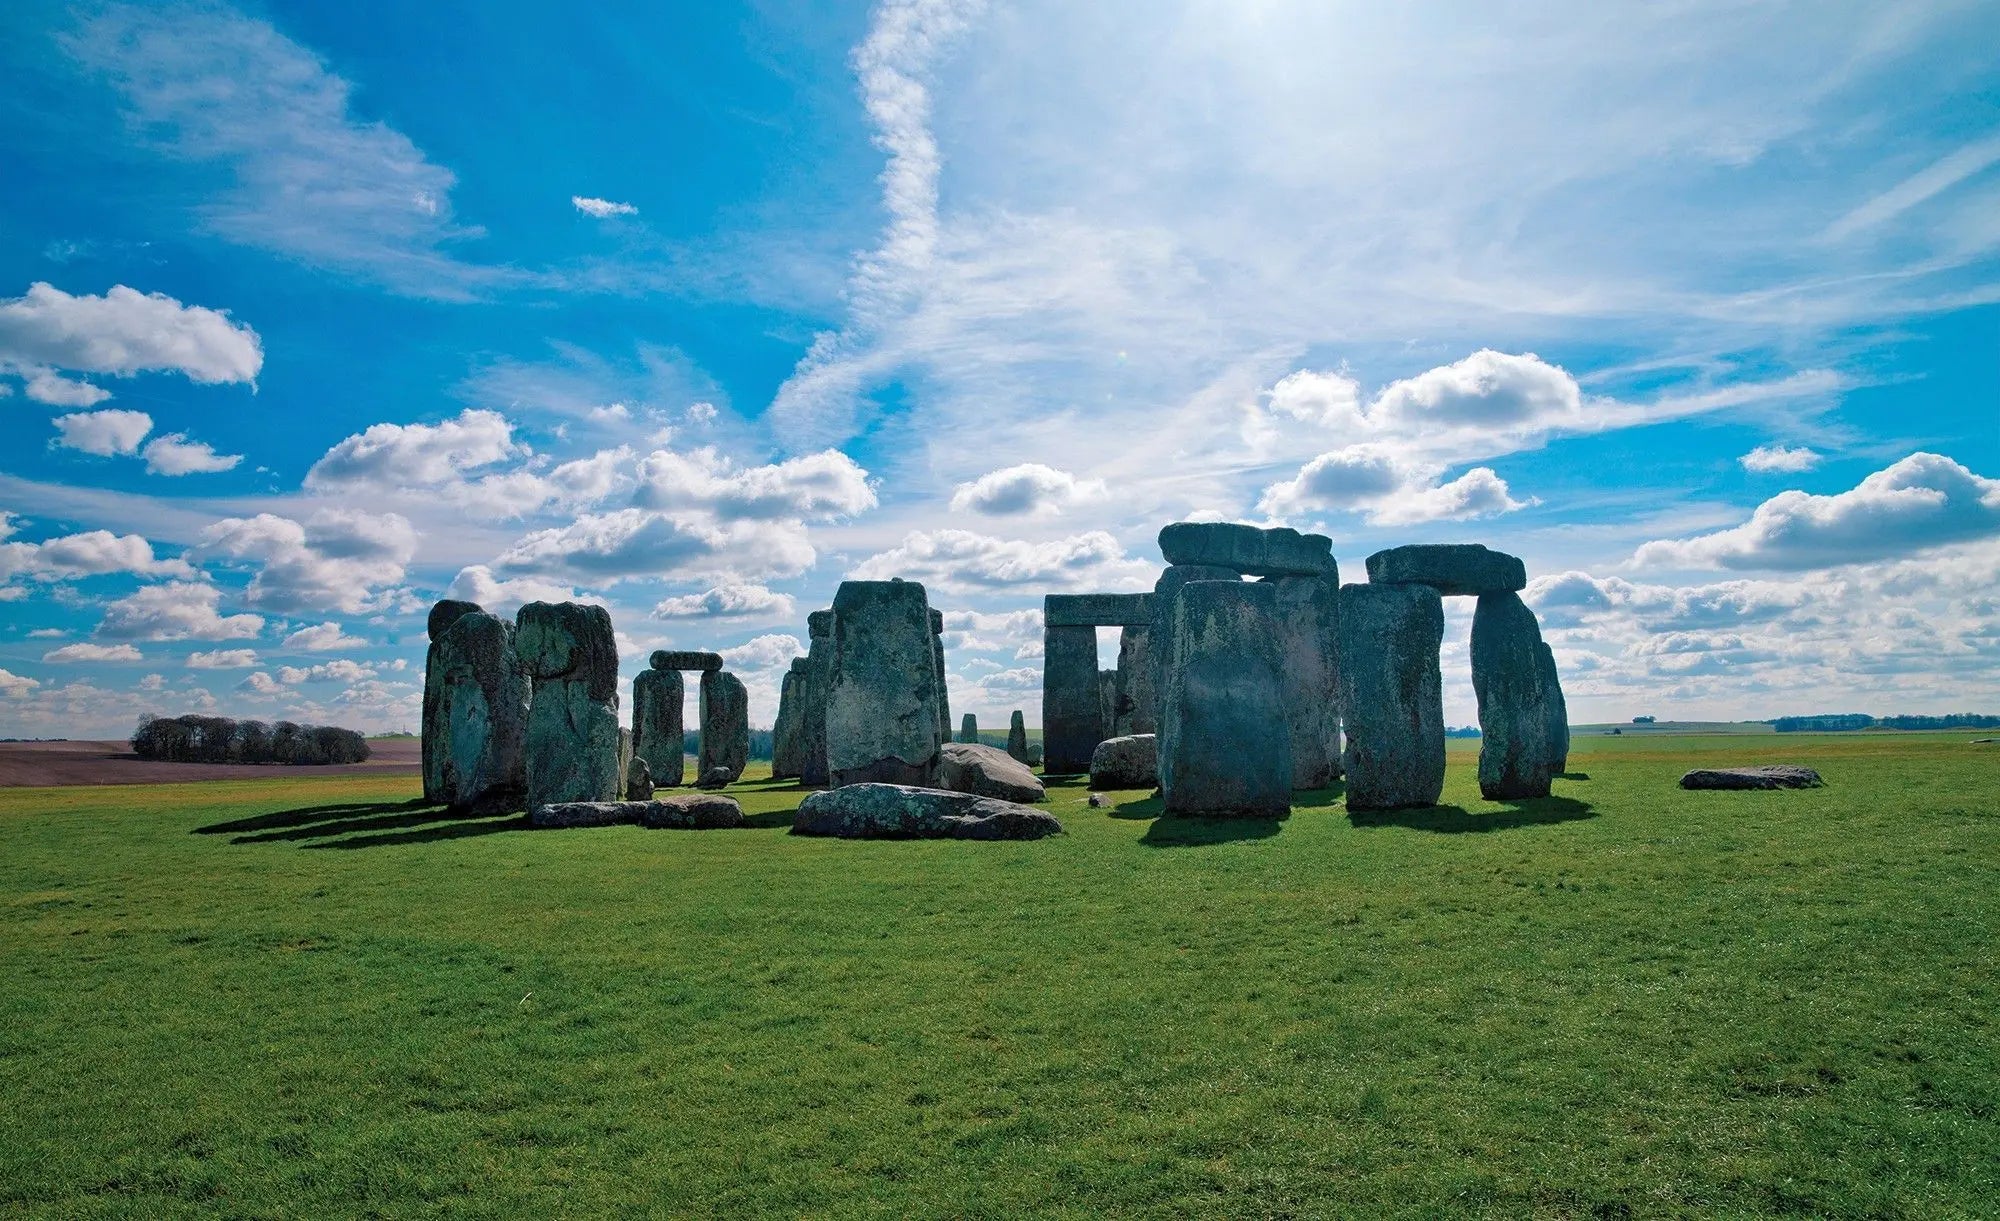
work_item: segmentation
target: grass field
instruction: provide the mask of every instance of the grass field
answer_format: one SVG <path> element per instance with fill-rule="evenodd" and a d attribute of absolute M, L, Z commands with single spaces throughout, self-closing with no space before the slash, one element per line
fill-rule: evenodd
<path fill-rule="evenodd" d="M 415 780 L 380 777 L 0 792 L 0 1211 L 34 1215 L 1094 1215 L 1991 1216 L 2000 1211 L 2000 750 L 1944 735 L 1582 739 L 1553 799 L 1501 805 L 1477 801 L 1471 742 L 1455 743 L 1445 807 L 1355 822 L 1333 794 L 1310 795 L 1284 823 L 1159 822 L 1141 793 L 1092 811 L 1077 787 L 1051 791 L 1069 834 L 1034 843 L 834 842 L 785 835 L 798 790 L 764 781 L 736 789 L 755 826 L 733 832 L 521 831 L 512 819 L 451 822 L 415 802 Z M 1682 793 L 1673 781 L 1689 765 L 1792 760 L 1821 768 L 1829 787 L 1800 793 Z"/>

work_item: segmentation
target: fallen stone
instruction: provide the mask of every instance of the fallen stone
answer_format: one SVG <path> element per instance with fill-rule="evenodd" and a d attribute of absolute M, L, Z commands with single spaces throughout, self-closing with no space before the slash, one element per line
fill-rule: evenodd
<path fill-rule="evenodd" d="M 894 839 L 941 838 L 984 840 L 1034 839 L 1061 832 L 1061 823 L 1049 813 L 1002 800 L 936 789 L 880 783 L 860 783 L 810 794 L 797 810 L 792 833 L 799 835 Z"/>
<path fill-rule="evenodd" d="M 842 581 L 834 601 L 833 659 L 826 711 L 829 781 L 836 786 L 873 782 L 923 785 L 933 780 L 941 738 L 934 634 L 924 586 L 918 582 L 889 581 Z"/>
<path fill-rule="evenodd" d="M 1269 585 L 1234 582 L 1192 582 L 1175 593 L 1171 616 L 1174 653 L 1163 692 L 1158 742 L 1159 778 L 1167 814 L 1208 817 L 1283 817 L 1289 812 L 1293 770 L 1286 722 L 1274 591 Z"/>
<path fill-rule="evenodd" d="M 686 764 L 684 746 L 684 679 L 678 670 L 648 669 L 636 675 L 633 685 L 633 754 L 646 761 L 654 786 L 664 788 L 680 787 L 685 781 Z"/>
<path fill-rule="evenodd" d="M 960 743 L 975 743 L 979 741 L 976 715 L 969 712 L 963 715 L 959 732 L 956 741 Z"/>
<path fill-rule="evenodd" d="M 1551 754 L 1550 716 L 1544 691 L 1542 641 L 1535 615 L 1515 592 L 1480 594 L 1472 622 L 1470 643 L 1471 671 L 1481 730 L 1478 775 L 1482 795 L 1488 800 L 1517 800 L 1549 796 L 1552 776 L 1557 769 Z"/>
<path fill-rule="evenodd" d="M 1111 738 L 1099 744 L 1091 760 L 1090 783 L 1093 788 L 1114 790 L 1151 789 L 1158 785 L 1157 735 L 1144 734 Z"/>
<path fill-rule="evenodd" d="M 697 794 L 680 794 L 647 802 L 639 815 L 638 824 L 651 829 L 699 830 L 740 828 L 747 824 L 737 799 L 717 794 L 701 793 Z"/>
<path fill-rule="evenodd" d="M 526 805 L 529 810 L 552 804 L 617 800 L 625 780 L 620 767 L 616 644 L 608 612 L 601 606 L 572 603 L 529 602 L 519 610 L 513 640 L 521 670 L 532 684 L 525 741 Z"/>
<path fill-rule="evenodd" d="M 650 655 L 650 668 L 659 670 L 714 672 L 722 669 L 723 660 L 719 654 L 711 651 L 677 650 L 657 650 Z"/>
<path fill-rule="evenodd" d="M 1011 713 L 1007 749 L 1009 756 L 1025 764 L 1031 762 L 1024 722 L 1024 713 L 1020 710 L 1015 710 Z"/>
<path fill-rule="evenodd" d="M 937 788 L 1019 803 L 1039 802 L 1046 798 L 1044 785 L 1024 763 L 1015 760 L 999 749 L 974 743 L 954 742 L 941 746 L 937 777 Z"/>
<path fill-rule="evenodd" d="M 1046 595 L 1044 601 L 1044 625 L 1063 626 L 1137 626 L 1149 624 L 1152 618 L 1151 595 L 1145 593 L 1125 594 L 1096 594 Z"/>
<path fill-rule="evenodd" d="M 1180 522 L 1165 526 L 1157 537 L 1161 551 L 1168 565 L 1197 565 L 1221 567 L 1248 576 L 1318 575 L 1334 569 L 1330 538 L 1288 528 L 1267 529 L 1234 523 Z"/>
<path fill-rule="evenodd" d="M 1340 704 L 1344 711 L 1346 799 L 1350 811 L 1390 809 L 1434 805 L 1442 792 L 1445 770 L 1445 747 L 1439 654 L 1444 622 L 1440 594 L 1428 585 L 1370 584 L 1345 584 L 1340 591 Z"/>
<path fill-rule="evenodd" d="M 610 801 L 547 803 L 530 809 L 529 824 L 532 829 L 564 829 L 637 824 L 645 802 Z"/>
<path fill-rule="evenodd" d="M 1290 735 L 1293 771 L 1292 786 L 1295 791 L 1325 789 L 1341 776 L 1338 676 L 1339 581 L 1336 567 L 1321 575 L 1268 577 L 1259 582 L 1274 589 L 1287 729 Z"/>
<path fill-rule="evenodd" d="M 695 783 L 694 787 L 705 790 L 718 790 L 727 786 L 734 778 L 727 767 L 717 765 L 703 773 Z"/>
<path fill-rule="evenodd" d="M 642 757 L 634 756 L 628 763 L 626 770 L 625 796 L 628 801 L 650 801 L 653 797 L 655 789 L 647 761 Z"/>
<path fill-rule="evenodd" d="M 704 777 L 717 768 L 727 770 L 729 783 L 740 778 L 748 762 L 749 740 L 747 692 L 740 678 L 726 671 L 704 671 L 700 683 L 701 721 L 697 770 Z"/>
<path fill-rule="evenodd" d="M 1370 584 L 1425 584 L 1448 596 L 1472 596 L 1519 591 L 1526 586 L 1525 566 L 1519 558 L 1475 544 L 1416 544 L 1380 551 L 1368 557 L 1366 563 Z"/>
<path fill-rule="evenodd" d="M 1088 795 L 1087 803 L 1090 808 L 1106 808 L 1111 806 L 1111 801 L 1105 794 L 1093 792 Z"/>
<path fill-rule="evenodd" d="M 1680 778 L 1680 787 L 1691 790 L 1763 790 L 1813 788 L 1823 786 L 1823 781 L 1817 770 L 1797 765 L 1762 765 L 1758 766 L 1691 770 Z"/>

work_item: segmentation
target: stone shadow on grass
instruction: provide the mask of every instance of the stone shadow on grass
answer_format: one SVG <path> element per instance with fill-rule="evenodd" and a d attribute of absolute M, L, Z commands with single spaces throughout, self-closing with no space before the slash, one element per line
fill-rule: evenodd
<path fill-rule="evenodd" d="M 239 844 L 315 840 L 324 840 L 353 834 L 390 831 L 436 824 L 452 825 L 491 820 L 494 816 L 493 811 L 455 812 L 444 807 L 430 806 L 411 813 L 387 813 L 334 819 L 299 827 L 231 837 L 230 842 Z M 525 816 L 518 819 L 525 828 Z"/>
<path fill-rule="evenodd" d="M 508 832 L 531 830 L 525 814 L 514 814 L 498 818 L 473 816 L 410 830 L 378 834 L 356 834 L 298 845 L 304 849 L 356 849 L 425 843 Z"/>
<path fill-rule="evenodd" d="M 1395 827 L 1443 833 L 1489 832 L 1595 818 L 1597 814 L 1589 803 L 1566 797 L 1550 797 L 1498 803 L 1504 808 L 1496 812 L 1475 814 L 1460 806 L 1448 805 L 1381 811 L 1350 811 L 1348 817 L 1355 828 Z"/>
<path fill-rule="evenodd" d="M 1277 835 L 1283 827 L 1283 819 L 1157 817 L 1139 842 L 1149 847 L 1162 848 L 1194 847 L 1267 838 Z"/>
<path fill-rule="evenodd" d="M 233 834 L 293 828 L 357 817 L 442 808 L 420 797 L 401 802 L 378 802 L 323 804 L 273 812 L 194 828 L 194 834 Z"/>

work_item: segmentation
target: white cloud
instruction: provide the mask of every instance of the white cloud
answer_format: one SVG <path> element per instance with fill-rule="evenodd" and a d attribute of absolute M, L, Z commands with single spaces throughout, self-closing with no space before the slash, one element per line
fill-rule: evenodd
<path fill-rule="evenodd" d="M 203 384 L 254 382 L 263 358 L 259 337 L 250 327 L 232 322 L 226 312 L 183 304 L 161 293 L 144 294 L 123 285 L 115 286 L 102 296 L 73 296 L 44 282 L 35 282 L 23 297 L 0 301 L 0 361 L 26 368 L 51 367 L 83 372 L 128 376 L 143 372 L 177 372 Z M 65 405 L 89 405 L 96 398 Z"/>
<path fill-rule="evenodd" d="M 212 473 L 231 470 L 242 462 L 242 455 L 219 455 L 208 443 L 189 440 L 184 434 L 174 433 L 157 437 L 145 445 L 142 451 L 148 473 L 170 476 L 180 476 L 196 473 Z"/>
<path fill-rule="evenodd" d="M 50 539 L 40 543 L 0 542 L 0 580 L 21 574 L 42 580 L 62 580 L 124 572 L 140 576 L 194 576 L 196 571 L 180 558 L 155 558 L 151 544 L 139 534 L 117 535 L 105 530 L 95 530 Z"/>
<path fill-rule="evenodd" d="M 1822 455 L 1807 447 L 1759 446 L 1737 459 L 1744 469 L 1754 473 L 1794 473 L 1809 470 L 1818 465 Z"/>
<path fill-rule="evenodd" d="M 311 681 L 330 681 L 355 682 L 374 677 L 375 670 L 349 659 L 337 659 L 330 662 L 304 667 L 281 666 L 278 670 L 278 680 L 288 686 Z"/>
<path fill-rule="evenodd" d="M 1031 515 L 1036 516 L 1058 514 L 1075 505 L 1104 499 L 1108 492 L 1102 480 L 1079 479 L 1070 473 L 1037 463 L 1025 463 L 990 472 L 973 481 L 957 485 L 950 502 L 952 510 L 974 512 L 991 516 Z"/>
<path fill-rule="evenodd" d="M 185 665 L 191 669 L 232 669 L 247 668 L 257 664 L 258 658 L 255 649 L 244 649 L 197 651 L 188 654 Z"/>
<path fill-rule="evenodd" d="M 731 585 L 712 588 L 702 593 L 674 596 L 661 601 L 653 608 L 652 617 L 660 619 L 703 618 L 739 618 L 755 616 L 789 617 L 795 614 L 795 602 L 790 596 L 773 592 L 760 585 Z"/>
<path fill-rule="evenodd" d="M 63 646 L 45 653 L 41 660 L 46 663 L 96 662 L 133 662 L 142 660 L 142 655 L 136 647 L 128 644 L 109 646 L 84 642 Z"/>
<path fill-rule="evenodd" d="M 851 516 L 876 507 L 877 498 L 866 471 L 839 450 L 828 450 L 762 466 L 739 468 L 711 446 L 683 453 L 657 449 L 640 462 L 635 504 L 651 509 L 702 509 L 724 520 L 744 519 L 771 520 Z"/>
<path fill-rule="evenodd" d="M 164 690 L 166 686 L 166 680 L 163 674 L 151 673 L 142 677 L 137 685 L 139 691 L 154 692 Z"/>
<path fill-rule="evenodd" d="M 768 634 L 758 636 L 743 644 L 718 651 L 729 668 L 747 671 L 766 671 L 788 666 L 791 660 L 806 653 L 806 646 L 795 637 L 787 634 Z"/>
<path fill-rule="evenodd" d="M 525 603 L 533 601 L 559 602 L 570 601 L 602 603 L 602 599 L 586 593 L 580 593 L 567 584 L 530 577 L 500 579 L 485 565 L 472 565 L 460 570 L 445 593 L 444 597 L 477 603 L 488 612 L 503 617 L 511 616 Z"/>
<path fill-rule="evenodd" d="M 219 613 L 220 591 L 210 584 L 171 580 L 165 584 L 146 586 L 108 604 L 96 632 L 100 638 L 118 640 L 170 641 L 177 640 L 224 640 L 254 638 L 264 629 L 264 618 L 249 613 L 224 616 Z"/>
<path fill-rule="evenodd" d="M 41 686 L 40 680 L 14 674 L 0 667 L 0 696 L 9 699 L 22 699 Z"/>
<path fill-rule="evenodd" d="M 1133 591 L 1150 588 L 1157 575 L 1155 565 L 1126 555 L 1114 536 L 1099 530 L 1043 542 L 1001 538 L 960 530 L 909 533 L 898 546 L 863 560 L 849 574 L 854 579 L 886 580 L 896 577 L 919 581 L 943 591 L 960 592 L 1027 586 L 1035 590 Z"/>
<path fill-rule="evenodd" d="M 681 579 L 708 576 L 730 576 L 751 579 L 795 576 L 810 567 L 816 557 L 803 524 L 795 520 L 716 522 L 703 513 L 669 514 L 636 508 L 582 515 L 569 525 L 536 531 L 522 537 L 497 558 L 494 568 L 513 575 L 561 576 L 584 581 L 616 581 L 637 578 Z"/>
<path fill-rule="evenodd" d="M 285 647 L 307 651 L 329 651 L 337 649 L 366 647 L 367 641 L 345 634 L 339 622 L 329 621 L 299 629 L 286 636 L 283 642 Z"/>
<path fill-rule="evenodd" d="M 513 443 L 511 425 L 498 412 L 470 409 L 437 425 L 380 423 L 338 442 L 308 470 L 304 483 L 309 489 L 324 490 L 356 485 L 374 488 L 412 488 L 431 487 L 461 480 L 466 472 L 506 460 L 526 452 Z"/>
<path fill-rule="evenodd" d="M 258 695 L 269 695 L 280 694 L 285 688 L 267 672 L 257 671 L 246 676 L 238 685 L 238 689 Z"/>
<path fill-rule="evenodd" d="M 638 210 L 634 205 L 592 197 L 572 196 L 571 201 L 575 209 L 596 218 L 603 219 L 617 216 L 636 215 Z"/>
<path fill-rule="evenodd" d="M 325 509 L 302 522 L 269 513 L 220 520 L 203 531 L 200 552 L 260 565 L 246 592 L 249 603 L 285 613 L 313 610 L 361 613 L 375 609 L 385 595 L 376 592 L 401 580 L 417 546 L 417 533 L 406 518 L 394 513 L 372 514 L 353 510 Z"/>
<path fill-rule="evenodd" d="M 64 377 L 46 370 L 40 370 L 29 376 L 25 391 L 29 398 L 48 405 L 68 407 L 89 407 L 110 398 L 110 392 L 88 382 Z"/>
<path fill-rule="evenodd" d="M 1363 443 L 1323 454 L 1305 465 L 1293 479 L 1267 486 L 1259 504 L 1260 510 L 1279 518 L 1333 511 L 1364 511 L 1374 525 L 1401 525 L 1443 520 L 1464 520 L 1510 512 L 1526 506 L 1512 498 L 1507 484 L 1488 467 L 1476 467 L 1448 483 L 1439 483 L 1444 467 L 1403 458 L 1394 448 L 1378 443 Z"/>
<path fill-rule="evenodd" d="M 60 415 L 53 421 L 60 434 L 56 445 L 100 456 L 130 455 L 136 452 L 140 442 L 152 428 L 153 420 L 144 412 L 114 409 Z"/>
<path fill-rule="evenodd" d="M 1856 488 L 1829 497 L 1788 490 L 1766 501 L 1740 526 L 1695 538 L 1647 542 L 1633 556 L 1636 565 L 1792 570 L 1823 568 L 1895 557 L 1964 540 L 2000 535 L 2000 480 L 1983 478 L 1946 456 L 1919 452 L 1865 478 Z"/>

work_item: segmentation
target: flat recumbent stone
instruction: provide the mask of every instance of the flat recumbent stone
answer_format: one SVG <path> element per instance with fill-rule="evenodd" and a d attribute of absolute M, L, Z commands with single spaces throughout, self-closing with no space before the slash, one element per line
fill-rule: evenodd
<path fill-rule="evenodd" d="M 1289 528 L 1266 529 L 1234 523 L 1180 522 L 1163 527 L 1157 540 L 1168 565 L 1200 565 L 1220 567 L 1248 576 L 1318 575 L 1334 568 L 1330 539 L 1322 535 L 1304 534 Z"/>
<path fill-rule="evenodd" d="M 1525 565 L 1519 558 L 1475 544 L 1420 544 L 1388 549 L 1369 556 L 1366 563 L 1370 584 L 1424 584 L 1447 596 L 1472 596 L 1519 591 L 1526 587 Z"/>

